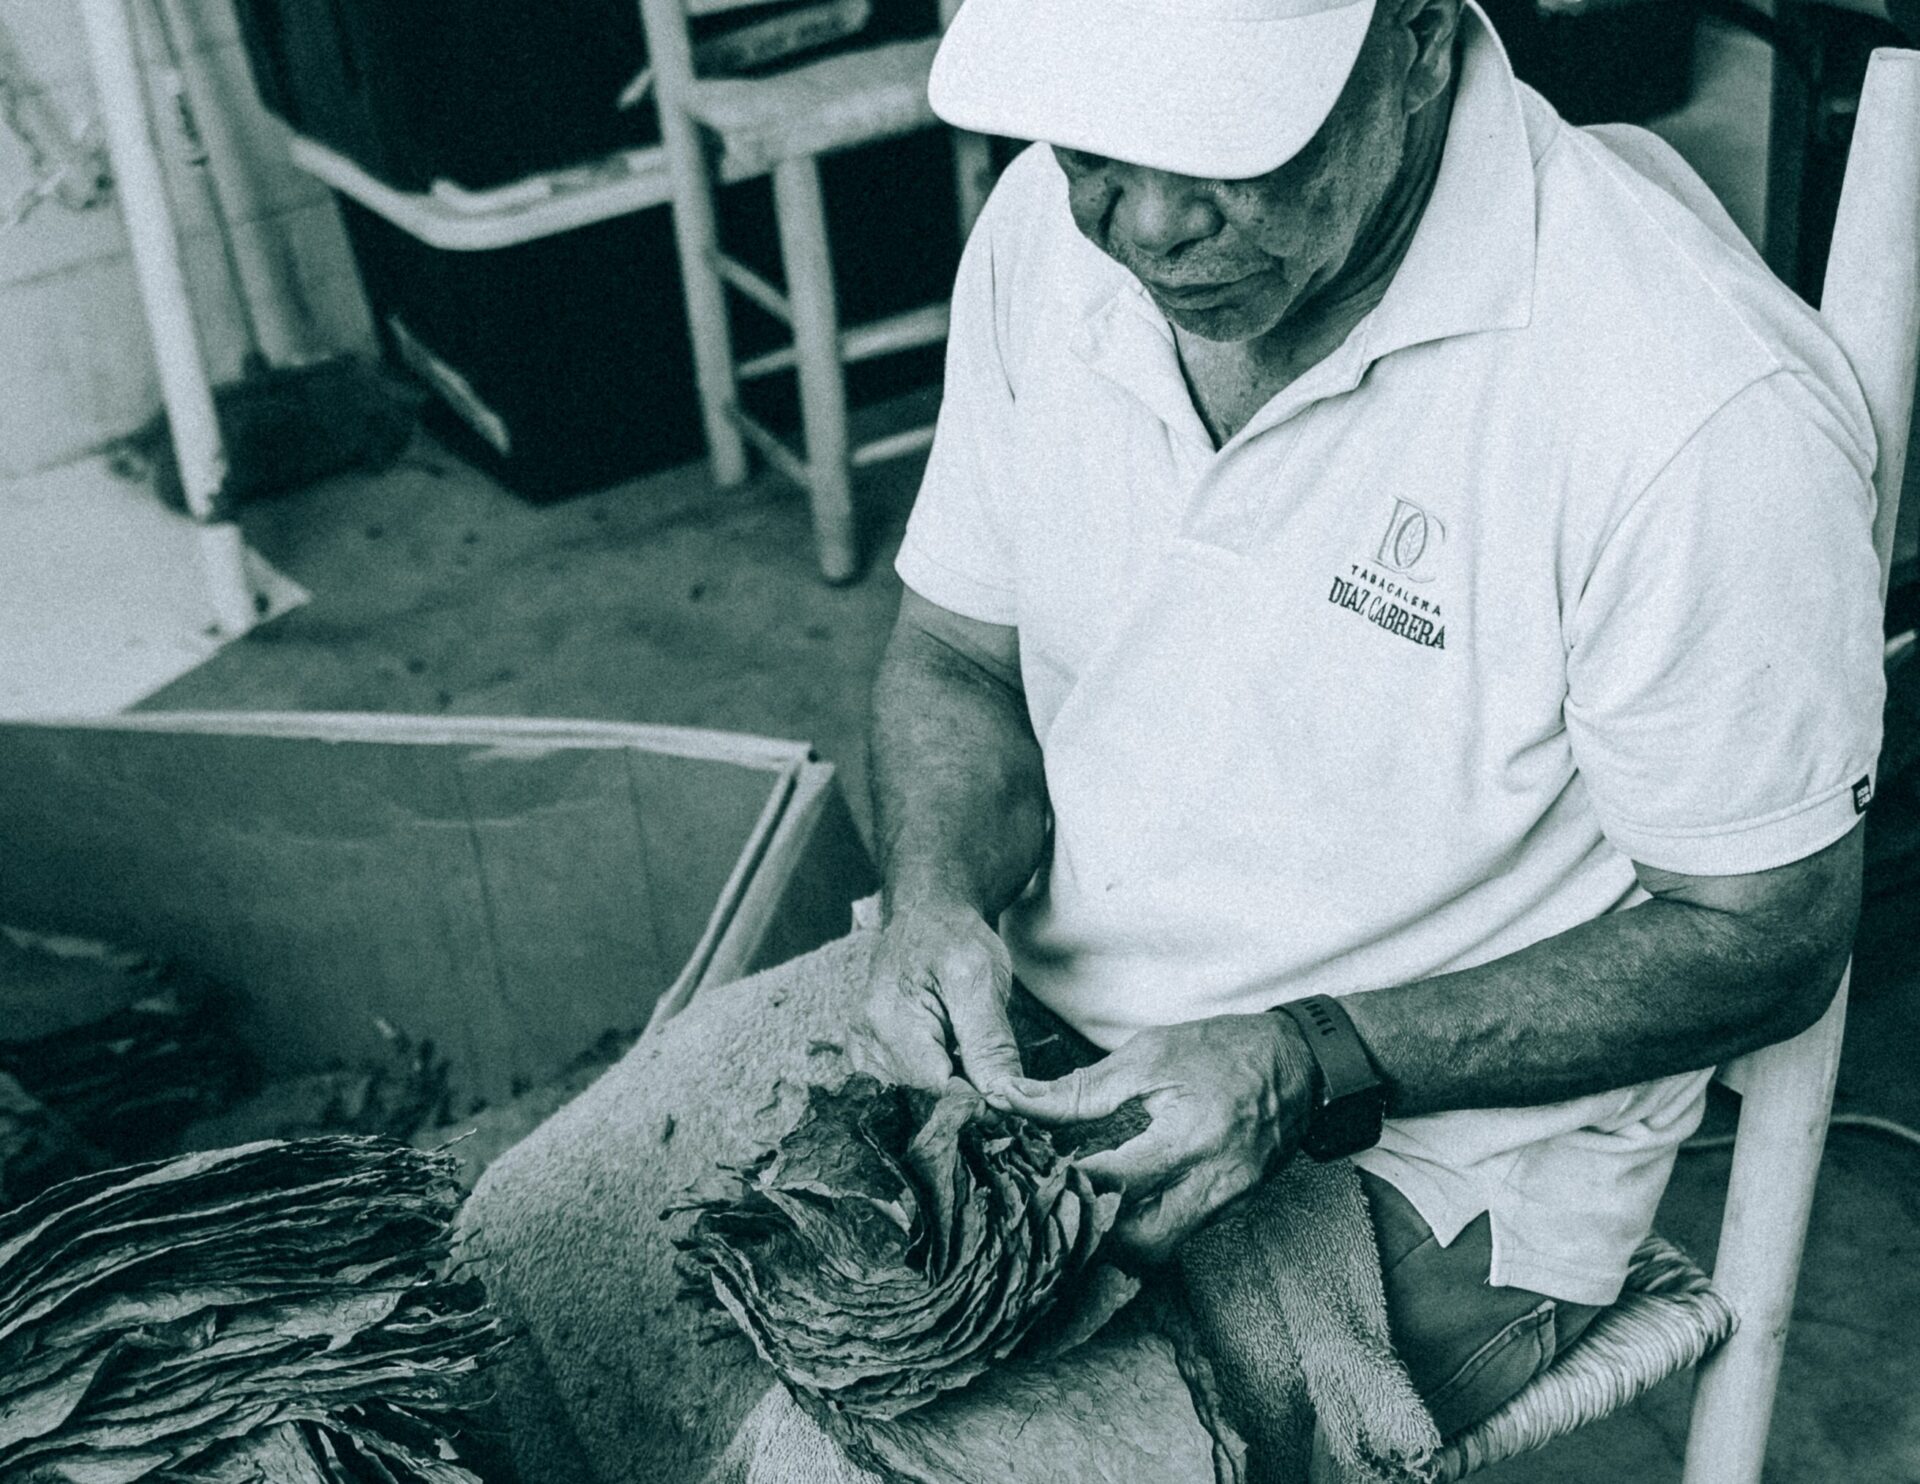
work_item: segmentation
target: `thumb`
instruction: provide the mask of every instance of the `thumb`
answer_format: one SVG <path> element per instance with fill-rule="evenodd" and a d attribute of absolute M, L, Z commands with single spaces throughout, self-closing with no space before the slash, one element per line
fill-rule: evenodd
<path fill-rule="evenodd" d="M 1208 1214 L 1198 1177 L 1191 1175 L 1173 1182 L 1124 1213 L 1110 1236 L 1138 1260 L 1152 1265 L 1170 1261 L 1183 1240 L 1204 1222 Z"/>
<path fill-rule="evenodd" d="M 1160 1190 L 1180 1168 L 1182 1151 L 1179 1142 L 1164 1123 L 1155 1122 L 1125 1144 L 1078 1159 L 1081 1170 L 1096 1184 L 1105 1188 L 1120 1187 L 1134 1195 Z"/>
<path fill-rule="evenodd" d="M 1125 1074 L 1124 1065 L 1113 1055 L 1049 1082 L 1017 1078 L 1001 1091 L 1009 1107 L 1025 1116 L 1052 1123 L 1079 1123 L 1110 1116 L 1139 1091 Z"/>

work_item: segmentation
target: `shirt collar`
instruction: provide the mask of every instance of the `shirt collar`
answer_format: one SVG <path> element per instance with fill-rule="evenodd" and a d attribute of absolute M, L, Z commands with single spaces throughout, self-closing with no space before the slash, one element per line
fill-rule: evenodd
<path fill-rule="evenodd" d="M 1476 332 L 1524 327 L 1530 321 L 1534 287 L 1536 244 L 1534 155 L 1515 78 L 1500 41 L 1476 2 L 1468 0 L 1459 76 L 1440 169 L 1416 234 L 1381 302 L 1362 324 L 1368 361 L 1417 344 Z"/>
<path fill-rule="evenodd" d="M 1275 400 L 1293 403 L 1300 393 L 1330 394 L 1329 378 L 1351 390 L 1375 359 L 1419 344 L 1483 331 L 1524 327 L 1531 317 L 1536 247 L 1534 156 L 1519 91 L 1504 50 L 1476 0 L 1467 0 L 1459 75 L 1440 170 L 1413 240 L 1382 300 L 1335 353 Z M 1099 268 L 1084 300 L 1074 350 L 1087 364 L 1131 391 L 1168 425 L 1207 440 L 1184 384 L 1170 327 L 1143 287 L 1126 271 L 1087 245 Z"/>

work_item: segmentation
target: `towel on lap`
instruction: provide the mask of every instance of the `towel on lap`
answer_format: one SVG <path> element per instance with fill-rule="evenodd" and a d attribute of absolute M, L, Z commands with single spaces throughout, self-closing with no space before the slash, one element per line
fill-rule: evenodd
<path fill-rule="evenodd" d="M 487 1172 L 462 1218 L 468 1246 L 519 1341 L 511 1349 L 501 1397 L 522 1478 L 546 1484 L 620 1484 L 651 1479 L 719 1484 L 872 1484 L 852 1465 L 833 1475 L 831 1442 L 777 1387 L 744 1338 L 684 1300 L 672 1242 L 688 1218 L 663 1223 L 656 1213 L 693 1191 L 710 1188 L 716 1164 L 743 1163 L 773 1144 L 800 1113 L 807 1084 L 836 1082 L 850 1071 L 843 1042 L 865 978 L 873 938 L 858 934 L 746 981 L 705 992 Z M 1388 1345 L 1378 1262 L 1363 1197 L 1350 1168 L 1297 1161 L 1237 1211 L 1186 1246 L 1180 1282 L 1163 1282 L 1082 1348 L 1045 1363 L 1015 1363 L 903 1418 L 876 1442 L 880 1457 L 899 1478 L 1068 1482 L 1058 1462 L 1071 1453 L 1077 1477 L 1157 1484 L 1162 1480 L 1302 1478 L 1314 1404 L 1328 1426 L 1332 1452 L 1354 1478 L 1413 1477 L 1438 1438 Z M 1032 1073 L 1054 1076 L 1093 1050 L 1031 1005 L 1016 1025 Z"/>

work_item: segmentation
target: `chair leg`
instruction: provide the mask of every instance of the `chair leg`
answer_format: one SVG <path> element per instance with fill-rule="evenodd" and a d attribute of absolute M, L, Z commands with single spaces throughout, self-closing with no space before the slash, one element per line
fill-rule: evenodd
<path fill-rule="evenodd" d="M 810 498 L 820 567 L 826 581 L 838 583 L 851 579 L 857 568 L 844 372 L 840 356 L 837 305 L 817 161 L 807 156 L 782 162 L 774 172 L 775 207 L 794 336 Z"/>
<path fill-rule="evenodd" d="M 1747 1058 L 1739 1129 L 1712 1283 L 1739 1315 L 1739 1328 L 1699 1369 L 1687 1442 L 1683 1484 L 1758 1484 L 1827 1125 L 1844 1024 L 1847 984 L 1845 977 L 1828 1013 L 1804 1038 L 1763 1049 Z M 1807 1037 L 1822 1043 L 1820 1056 L 1796 1055 Z"/>
<path fill-rule="evenodd" d="M 737 394 L 730 327 L 724 287 L 713 264 L 718 238 L 713 190 L 701 141 L 691 121 L 680 115 L 670 120 L 662 109 L 663 146 L 670 172 L 674 228 L 694 361 L 694 369 L 714 481 L 723 488 L 741 483 L 747 475 L 747 459 L 741 434 L 729 415 Z"/>
<path fill-rule="evenodd" d="M 993 173 L 990 142 L 984 135 L 955 130 L 952 139 L 960 233 L 963 244 L 983 209 L 993 186 Z"/>

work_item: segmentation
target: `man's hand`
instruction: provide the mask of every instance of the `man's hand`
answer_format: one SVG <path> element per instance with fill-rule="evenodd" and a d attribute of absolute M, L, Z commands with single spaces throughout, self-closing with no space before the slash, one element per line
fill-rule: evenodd
<path fill-rule="evenodd" d="M 1305 1043 L 1289 1018 L 1269 1014 L 1223 1016 L 1143 1031 L 1106 1059 L 1050 1083 L 1017 1079 L 1009 1083 L 1001 1100 L 1015 1112 L 1048 1123 L 1078 1123 L 1110 1115 L 1132 1099 L 1141 1099 L 1152 1121 L 1147 1129 L 1123 1145 L 1079 1161 L 1096 1183 L 1121 1186 L 1127 1199 L 1114 1236 L 1143 1261 L 1165 1261 L 1184 1238 L 1287 1161 L 1304 1135 L 1311 1109 L 1313 1064 Z"/>
<path fill-rule="evenodd" d="M 939 1091 L 956 1070 L 952 1059 L 957 1052 L 959 1069 L 983 1093 L 998 1093 L 1009 1080 L 1021 1076 L 1021 1062 L 1005 1010 L 1013 977 L 1008 952 L 997 934 L 977 912 L 958 905 L 896 909 L 883 931 L 870 970 L 867 998 L 849 1050 L 856 1067 L 884 1081 Z"/>

